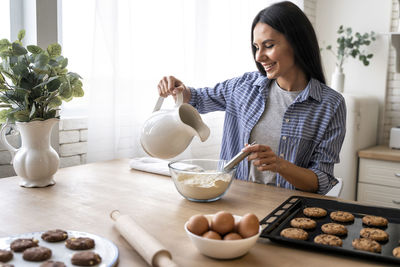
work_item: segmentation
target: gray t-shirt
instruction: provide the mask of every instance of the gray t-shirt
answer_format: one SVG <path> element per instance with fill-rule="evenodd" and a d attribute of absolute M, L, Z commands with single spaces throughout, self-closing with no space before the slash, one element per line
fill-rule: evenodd
<path fill-rule="evenodd" d="M 283 117 L 288 107 L 293 103 L 296 98 L 302 91 L 287 91 L 279 87 L 275 79 L 270 84 L 269 94 L 264 112 L 255 126 L 251 131 L 249 143 L 254 141 L 258 144 L 266 145 L 270 147 L 274 153 L 278 153 L 278 148 L 280 140 L 281 130 Z M 251 161 L 249 173 L 249 180 L 253 182 L 265 184 L 275 184 L 276 176 L 276 172 L 266 171 L 258 171 Z"/>

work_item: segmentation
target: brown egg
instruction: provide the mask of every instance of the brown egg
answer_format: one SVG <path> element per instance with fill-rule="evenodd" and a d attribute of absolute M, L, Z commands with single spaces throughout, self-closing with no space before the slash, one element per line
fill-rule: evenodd
<path fill-rule="evenodd" d="M 245 214 L 241 219 L 238 226 L 238 232 L 243 238 L 247 238 L 252 236 L 258 233 L 259 231 L 259 221 L 256 215 L 249 213 L 247 214 Z"/>
<path fill-rule="evenodd" d="M 243 238 L 237 233 L 231 232 L 232 233 L 227 233 L 229 234 L 225 235 L 223 239 L 226 240 L 238 240 Z"/>
<path fill-rule="evenodd" d="M 222 235 L 233 231 L 234 229 L 235 223 L 233 215 L 231 213 L 223 211 L 220 211 L 215 214 L 212 219 L 211 224 L 211 229 Z"/>
<path fill-rule="evenodd" d="M 191 217 L 190 218 L 187 225 L 188 230 L 194 234 L 202 236 L 200 235 L 202 235 L 207 231 L 209 230 L 209 224 L 207 218 L 203 215 L 197 214 L 199 215 L 194 215 Z"/>
<path fill-rule="evenodd" d="M 211 230 L 209 231 L 208 231 L 202 235 L 202 237 L 210 239 L 220 240 L 222 239 L 220 235 L 216 232 Z"/>

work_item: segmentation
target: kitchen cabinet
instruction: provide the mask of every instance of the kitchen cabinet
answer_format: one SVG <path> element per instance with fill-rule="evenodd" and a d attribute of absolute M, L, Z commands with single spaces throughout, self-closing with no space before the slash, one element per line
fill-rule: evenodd
<path fill-rule="evenodd" d="M 382 206 L 389 207 L 400 208 L 400 150 L 392 149 L 386 146 L 377 146 L 359 151 L 359 167 L 357 200 L 369 205 Z"/>

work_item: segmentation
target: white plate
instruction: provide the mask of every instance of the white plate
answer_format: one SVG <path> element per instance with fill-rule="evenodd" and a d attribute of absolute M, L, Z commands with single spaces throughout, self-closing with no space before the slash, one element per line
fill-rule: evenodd
<path fill-rule="evenodd" d="M 65 247 L 65 241 L 55 242 L 47 242 L 42 239 L 41 236 L 44 231 L 40 232 L 27 233 L 8 237 L 0 238 L 0 249 L 5 249 L 10 250 L 10 245 L 13 240 L 20 238 L 34 238 L 39 240 L 39 245 L 51 249 L 52 253 L 50 260 L 63 262 L 67 266 L 71 266 L 71 258 L 74 253 L 79 252 L 78 250 L 71 250 Z M 73 231 L 67 230 L 68 238 L 75 237 L 86 237 L 94 239 L 95 243 L 95 247 L 87 251 L 93 251 L 100 255 L 102 259 L 101 263 L 95 266 L 100 267 L 112 267 L 117 265 L 119 254 L 117 246 L 109 240 L 99 236 L 85 232 Z M 23 260 L 22 256 L 23 252 L 13 252 L 13 259 L 6 263 L 12 264 L 16 267 L 29 267 L 38 266 L 43 262 L 31 262 Z"/>

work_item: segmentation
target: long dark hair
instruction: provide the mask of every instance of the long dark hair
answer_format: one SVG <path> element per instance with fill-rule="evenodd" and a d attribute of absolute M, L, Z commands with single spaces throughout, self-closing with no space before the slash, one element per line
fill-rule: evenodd
<path fill-rule="evenodd" d="M 323 73 L 319 47 L 316 35 L 311 23 L 301 9 L 291 2 L 287 1 L 282 2 L 276 3 L 260 11 L 254 19 L 252 24 L 251 35 L 251 43 L 254 60 L 256 56 L 256 48 L 253 44 L 254 37 L 253 32 L 256 25 L 259 22 L 267 24 L 284 35 L 294 51 L 295 58 L 295 62 L 305 73 L 307 77 L 316 79 L 325 84 L 325 77 Z M 260 63 L 256 62 L 257 68 L 262 74 L 266 75 L 266 72 Z"/>

